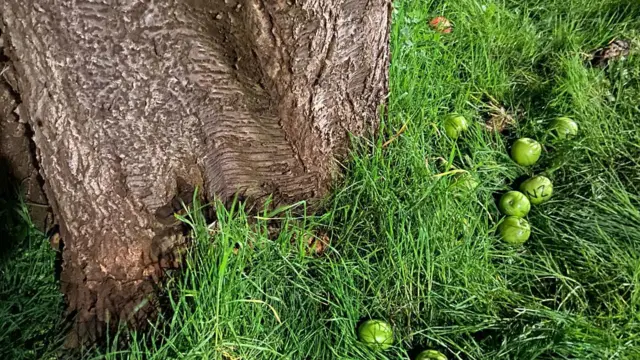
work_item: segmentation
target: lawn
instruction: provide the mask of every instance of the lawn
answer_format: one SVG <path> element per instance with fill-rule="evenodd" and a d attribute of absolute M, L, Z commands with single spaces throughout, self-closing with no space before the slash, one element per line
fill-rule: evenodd
<path fill-rule="evenodd" d="M 112 346 L 88 350 L 82 356 L 91 359 L 411 359 L 422 349 L 435 349 L 455 359 L 640 359 L 640 52 L 640 4 L 635 0 L 422 0 L 397 0 L 394 4 L 389 112 L 375 138 L 354 140 L 354 153 L 345 166 L 345 175 L 317 215 L 306 215 L 305 204 L 249 216 L 240 206 L 217 208 L 217 221 L 207 224 L 196 207 L 184 220 L 192 226 L 195 246 L 186 258 L 184 270 L 170 275 L 161 297 L 167 309 L 147 333 L 123 333 L 110 339 Z M 42 236 L 27 226 L 18 231 L 24 245 L 0 263 L 0 356 L 7 359 L 55 357 L 64 323 L 59 319 L 62 307 L 52 270 L 55 256 Z M 507 246 L 494 233 L 501 218 L 495 198 L 531 175 L 545 172 L 554 183 L 554 195 L 550 201 L 534 208 L 528 217 L 533 229 L 530 241 L 520 247 Z M 357 341 L 356 328 L 362 320 L 380 317 L 393 325 L 396 345 L 387 351 L 371 351 Z M 515 139 L 526 136 L 540 140 L 544 146 L 542 160 L 532 168 L 519 167 L 509 157 L 508 148 Z M 588 56 L 614 39 L 629 40 L 632 50 L 626 59 L 615 59 L 606 67 L 590 66 Z M 571 116 L 580 126 L 578 137 L 555 143 L 549 136 L 549 123 L 558 116 Z M 454 111 L 463 115 L 472 123 L 466 134 L 455 142 L 443 134 L 443 118 Z M 429 21 L 442 14 L 454 22 L 452 34 L 441 34 L 429 27 Z M 486 129 L 485 122 L 503 123 L 511 117 L 516 122 L 502 133 Z M 460 173 L 475 178 L 478 188 L 461 187 Z M 319 244 L 330 238 L 330 245 L 309 248 L 310 239 Z M 274 237 L 272 229 L 276 223 L 282 230 Z"/>

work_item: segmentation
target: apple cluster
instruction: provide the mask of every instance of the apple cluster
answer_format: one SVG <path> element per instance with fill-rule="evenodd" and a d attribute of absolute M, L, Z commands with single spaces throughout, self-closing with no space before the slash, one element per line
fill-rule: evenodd
<path fill-rule="evenodd" d="M 512 245 L 522 245 L 528 240 L 531 234 L 531 226 L 525 218 L 531 209 L 531 205 L 539 205 L 549 200 L 553 193 L 553 185 L 550 179 L 541 175 L 537 175 L 528 179 L 521 184 L 518 191 L 509 191 L 501 196 L 498 206 L 500 211 L 506 216 L 500 223 L 498 227 L 498 232 L 503 240 Z M 527 167 L 535 165 L 542 155 L 542 145 L 534 139 L 524 137 L 516 140 L 513 144 L 510 151 L 511 159 L 520 166 Z M 555 139 L 563 140 L 578 135 L 578 126 L 575 121 L 567 117 L 559 117 L 550 124 L 549 133 Z M 457 140 L 469 129 L 469 124 L 463 115 L 451 114 L 444 119 L 444 131 L 450 139 Z"/>

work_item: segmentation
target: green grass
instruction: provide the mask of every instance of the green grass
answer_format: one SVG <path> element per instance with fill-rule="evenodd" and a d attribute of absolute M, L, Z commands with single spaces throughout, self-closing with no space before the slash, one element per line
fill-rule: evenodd
<path fill-rule="evenodd" d="M 62 297 L 58 290 L 54 272 L 56 256 L 42 234 L 31 225 L 25 204 L 12 201 L 9 195 L 4 193 L 0 201 L 0 217 L 3 221 L 0 225 L 3 250 L 0 257 L 0 357 L 4 359 L 40 359 L 42 355 L 58 348 L 60 344 L 58 334 L 64 327 L 61 317 L 63 308 Z"/>
<path fill-rule="evenodd" d="M 186 220 L 193 226 L 196 245 L 186 258 L 184 271 L 170 275 L 163 297 L 170 309 L 148 334 L 125 333 L 112 341 L 113 346 L 84 354 L 89 359 L 407 359 L 419 349 L 432 348 L 445 352 L 450 359 L 640 359 L 640 105 L 640 55 L 635 54 L 605 70 L 587 66 L 584 55 L 618 37 L 640 41 L 640 4 L 621 0 L 489 0 L 421 1 L 399 0 L 394 3 L 390 109 L 376 139 L 357 139 L 352 160 L 346 164 L 346 176 L 317 216 L 304 216 L 304 206 L 273 215 L 249 216 L 238 206 L 225 210 L 219 206 L 215 225 L 207 224 L 197 210 Z M 531 212 L 533 238 L 522 248 L 505 247 L 493 234 L 500 218 L 494 199 L 526 176 L 553 168 L 549 174 L 555 185 L 554 198 Z M 383 353 L 370 352 L 356 341 L 356 324 L 369 317 L 389 320 L 396 332 L 396 347 Z M 519 136 L 535 137 L 546 144 L 542 162 L 532 169 L 519 168 L 508 158 L 508 145 Z M 38 300 L 38 311 L 60 312 L 52 276 L 41 269 L 34 273 L 18 272 L 24 287 L 38 284 L 39 298 L 57 301 Z M 516 114 L 517 126 L 507 137 L 482 128 L 489 96 Z M 575 140 L 559 144 L 546 137 L 548 124 L 558 115 L 571 115 L 580 125 L 580 134 Z M 454 142 L 442 135 L 442 117 L 455 110 L 474 123 L 466 137 Z M 332 245 L 322 257 L 309 256 L 305 240 L 321 231 L 330 233 Z M 455 185 L 455 175 L 437 176 L 455 169 L 465 170 L 481 183 L 472 192 Z M 428 28 L 428 20 L 443 13 L 456 24 L 452 35 L 441 35 Z M 49 354 L 48 349 L 16 339 L 12 352 Z M 33 245 L 30 255 L 50 262 L 51 256 L 42 245 Z M 275 240 L 269 237 L 269 227 L 277 218 L 283 229 Z M 4 270 L 25 265 L 22 256 L 4 266 Z M 406 130 L 387 147 L 381 146 L 406 124 Z M 27 329 L 32 329 L 28 318 L 18 320 Z"/>

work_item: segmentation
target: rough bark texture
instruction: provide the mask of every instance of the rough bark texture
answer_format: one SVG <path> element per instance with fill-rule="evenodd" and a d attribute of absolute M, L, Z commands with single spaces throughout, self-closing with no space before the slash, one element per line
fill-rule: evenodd
<path fill-rule="evenodd" d="M 324 196 L 337 169 L 336 160 L 345 157 L 349 142 L 348 133 L 359 135 L 374 129 L 387 92 L 388 40 L 390 5 L 387 0 L 1 0 L 4 43 L 15 70 L 15 91 L 21 95 L 18 115 L 31 126 L 46 192 L 59 224 L 64 244 L 62 286 L 81 337 L 95 338 L 106 322 L 128 319 L 152 290 L 152 280 L 162 275 L 162 258 L 183 235 L 168 219 L 176 196 L 200 185 L 208 197 L 228 198 L 235 193 L 258 202 L 272 193 L 278 203 Z"/>

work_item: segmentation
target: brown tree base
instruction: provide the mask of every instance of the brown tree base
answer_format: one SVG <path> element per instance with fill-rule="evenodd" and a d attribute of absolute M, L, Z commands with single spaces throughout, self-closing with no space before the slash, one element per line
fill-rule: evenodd
<path fill-rule="evenodd" d="M 12 89 L 22 97 L 16 111 L 31 128 L 44 188 L 58 222 L 64 247 L 61 282 L 70 314 L 75 314 L 76 325 L 70 346 L 99 337 L 107 325 L 143 319 L 154 280 L 162 277 L 163 260 L 185 241 L 181 229 L 170 221 L 177 199 L 187 189 L 202 188 L 207 199 L 226 199 L 237 194 L 257 204 L 272 195 L 275 205 L 324 196 L 339 169 L 337 163 L 347 155 L 350 134 L 359 135 L 374 132 L 387 91 L 388 47 L 390 4 L 387 0 L 345 0 L 295 1 L 231 0 L 104 1 L 5 0 L 1 4 L 3 40 L 11 65 Z"/>
<path fill-rule="evenodd" d="M 14 91 L 7 79 L 11 79 L 10 65 L 7 58 L 2 55 L 2 46 L 0 46 L 0 71 L 4 71 L 0 79 L 0 194 L 3 199 L 14 199 L 19 202 L 17 191 L 22 190 L 23 199 L 29 208 L 32 222 L 39 229 L 45 232 L 52 223 L 51 212 L 42 188 L 42 180 L 38 172 L 34 146 L 29 137 L 31 133 L 29 125 L 21 122 L 15 111 L 19 103 L 19 96 Z M 0 248 L 10 248 L 14 244 L 0 244 Z M 4 236 L 4 240 L 11 241 Z"/>

